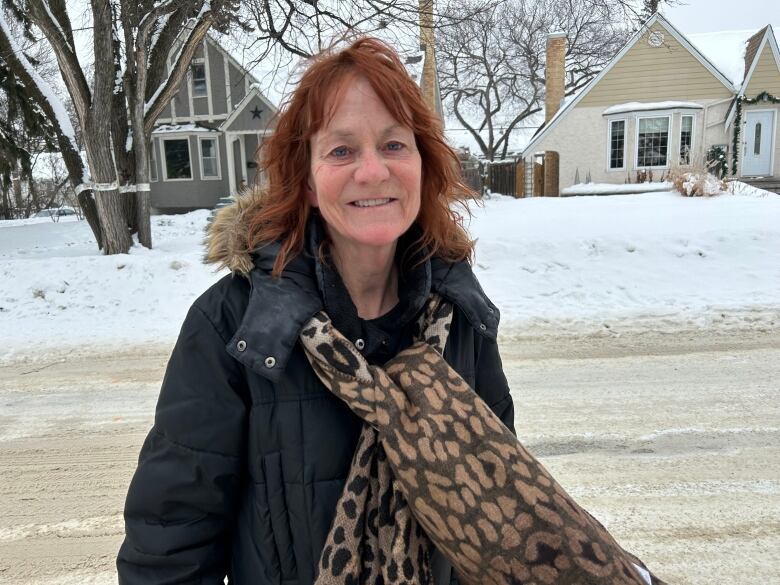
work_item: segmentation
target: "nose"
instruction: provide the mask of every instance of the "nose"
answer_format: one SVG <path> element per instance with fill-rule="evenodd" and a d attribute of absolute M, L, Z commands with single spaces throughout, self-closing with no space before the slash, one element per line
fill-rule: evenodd
<path fill-rule="evenodd" d="M 359 183 L 380 183 L 388 178 L 390 174 L 389 170 L 385 161 L 380 153 L 373 150 L 362 152 L 358 161 L 358 165 L 355 171 L 354 176 L 355 181 Z"/>

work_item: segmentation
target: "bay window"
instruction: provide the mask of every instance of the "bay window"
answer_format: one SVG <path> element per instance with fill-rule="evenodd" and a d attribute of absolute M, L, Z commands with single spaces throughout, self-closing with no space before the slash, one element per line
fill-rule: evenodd
<path fill-rule="evenodd" d="M 652 167 L 666 167 L 668 162 L 669 127 L 670 119 L 669 115 L 661 117 L 654 117 L 638 118 L 637 141 L 637 168 Z"/>

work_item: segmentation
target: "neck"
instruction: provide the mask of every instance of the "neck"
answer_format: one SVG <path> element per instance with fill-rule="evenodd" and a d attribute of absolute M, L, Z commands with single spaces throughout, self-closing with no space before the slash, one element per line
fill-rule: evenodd
<path fill-rule="evenodd" d="M 333 261 L 347 289 L 360 317 L 364 319 L 374 319 L 388 312 L 398 301 L 398 273 L 395 260 L 396 243 L 383 247 L 354 247 L 347 244 L 337 244 L 334 240 L 332 250 Z"/>

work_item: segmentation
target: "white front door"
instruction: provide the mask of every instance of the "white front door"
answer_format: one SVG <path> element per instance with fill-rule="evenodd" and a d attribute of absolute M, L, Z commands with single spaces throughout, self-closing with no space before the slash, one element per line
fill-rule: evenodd
<path fill-rule="evenodd" d="M 774 111 L 747 111 L 746 118 L 744 153 L 742 168 L 742 176 L 764 176 L 771 175 L 772 153 L 774 146 Z"/>

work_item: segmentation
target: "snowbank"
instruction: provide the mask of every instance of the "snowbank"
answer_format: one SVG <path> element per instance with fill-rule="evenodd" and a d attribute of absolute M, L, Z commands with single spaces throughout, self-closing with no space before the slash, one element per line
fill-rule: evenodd
<path fill-rule="evenodd" d="M 475 270 L 484 288 L 502 312 L 502 333 L 527 336 L 552 335 L 584 335 L 645 330 L 668 332 L 704 328 L 772 328 L 780 324 L 780 196 L 737 184 L 733 193 L 707 198 L 688 198 L 669 192 L 610 197 L 544 198 L 518 199 L 492 195 L 481 207 L 475 207 L 469 230 L 478 239 Z M 30 220 L 0 223 L 0 359 L 41 358 L 69 351 L 107 351 L 142 344 L 172 345 L 191 302 L 222 275 L 201 264 L 203 232 L 208 214 L 206 210 L 178 216 L 153 216 L 154 251 L 135 246 L 128 255 L 100 256 L 85 221 L 37 222 Z"/>
<path fill-rule="evenodd" d="M 777 327 L 780 320 L 780 196 L 748 197 L 733 194 L 704 198 L 687 198 L 671 191 L 619 197 L 537 198 L 525 199 L 493 197 L 475 215 L 470 228 L 478 240 L 475 270 L 485 290 L 502 311 L 502 330 L 523 335 L 554 334 L 574 335 L 633 330 L 677 331 L 713 327 Z"/>
<path fill-rule="evenodd" d="M 0 222 L 0 357 L 40 357 L 55 349 L 80 348 L 87 351 L 103 349 L 113 350 L 136 344 L 170 344 L 174 341 L 187 310 L 195 298 L 221 276 L 202 264 L 202 244 L 208 211 L 198 211 L 184 215 L 152 217 L 153 251 L 136 245 L 127 255 L 102 256 L 97 249 L 86 221 L 17 220 Z"/>
<path fill-rule="evenodd" d="M 566 188 L 562 189 L 561 194 L 565 196 L 582 195 L 632 194 L 663 191 L 668 191 L 674 186 L 669 182 L 646 182 L 644 183 L 629 183 L 623 184 L 601 183 L 579 183 Z"/>

